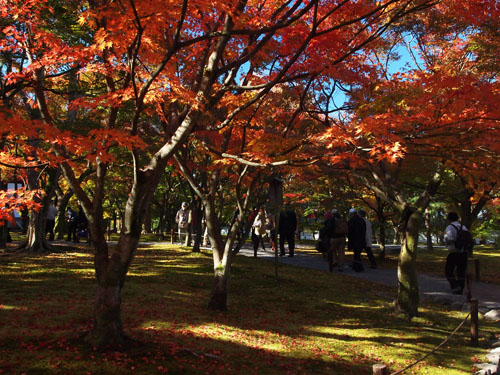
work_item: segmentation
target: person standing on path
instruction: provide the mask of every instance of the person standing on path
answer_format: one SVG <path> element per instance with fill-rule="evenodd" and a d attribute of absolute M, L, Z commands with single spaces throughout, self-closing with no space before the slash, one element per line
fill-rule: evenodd
<path fill-rule="evenodd" d="M 289 257 L 294 257 L 295 238 L 295 234 L 297 227 L 297 217 L 295 212 L 291 206 L 289 202 L 287 202 L 284 209 L 280 214 L 279 217 L 278 232 L 280 236 L 279 244 L 280 248 L 280 256 L 285 256 L 285 241 L 288 243 Z"/>
<path fill-rule="evenodd" d="M 446 260 L 445 269 L 445 275 L 450 285 L 453 294 L 462 295 L 465 285 L 467 262 L 467 250 L 463 249 L 458 249 L 455 245 L 459 229 L 462 230 L 468 231 L 468 228 L 463 225 L 459 222 L 459 218 L 457 212 L 448 212 L 447 219 L 449 223 L 446 229 L 445 234 L 445 238 L 449 253 Z"/>
<path fill-rule="evenodd" d="M 375 269 L 377 268 L 377 266 L 375 258 L 373 254 L 371 246 L 373 237 L 372 226 L 371 222 L 366 217 L 366 213 L 364 210 L 360 209 L 358 212 L 359 216 L 365 221 L 366 229 L 366 237 L 364 249 L 368 257 L 370 264 L 370 268 Z"/>
<path fill-rule="evenodd" d="M 75 212 L 72 208 L 68 206 L 67 211 L 68 230 L 67 235 L 67 241 L 70 241 L 77 242 L 78 238 L 77 237 L 77 212 Z"/>
<path fill-rule="evenodd" d="M 352 267 L 354 271 L 358 272 L 362 272 L 364 269 L 361 259 L 361 253 L 366 244 L 366 225 L 364 220 L 360 217 L 355 209 L 351 208 L 349 212 L 348 231 L 348 249 L 354 252 Z"/>
<path fill-rule="evenodd" d="M 337 209 L 333 209 L 331 212 L 332 216 L 328 221 L 328 230 L 329 242 L 328 253 L 329 271 L 332 272 L 334 267 L 337 267 L 339 272 L 343 272 L 345 253 L 346 236 L 348 233 L 348 223 L 340 215 Z"/>
<path fill-rule="evenodd" d="M 48 209 L 47 207 L 46 220 L 46 234 L 49 233 L 49 241 L 54 241 L 54 232 L 55 220 L 58 211 L 54 204 L 55 203 L 51 200 Z"/>
<path fill-rule="evenodd" d="M 189 246 L 188 240 L 189 238 L 189 226 L 191 222 L 191 210 L 189 210 L 187 202 L 182 202 L 181 207 L 178 211 L 176 215 L 176 222 L 178 226 L 178 238 L 181 245 Z M 184 235 L 184 241 L 182 241 L 182 235 Z"/>
<path fill-rule="evenodd" d="M 257 257 L 257 251 L 260 244 L 265 252 L 265 247 L 263 237 L 266 233 L 266 216 L 263 208 L 260 206 L 256 215 L 252 225 L 252 240 L 254 253 L 254 257 Z"/>

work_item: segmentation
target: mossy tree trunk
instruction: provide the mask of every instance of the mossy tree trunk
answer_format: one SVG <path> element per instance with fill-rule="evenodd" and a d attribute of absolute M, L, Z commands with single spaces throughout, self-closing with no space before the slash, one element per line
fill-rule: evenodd
<path fill-rule="evenodd" d="M 59 169 L 47 168 L 45 172 L 48 178 L 46 184 L 43 188 L 46 193 L 42 196 L 37 195 L 33 198 L 35 202 L 40 204 L 42 208 L 38 211 L 32 209 L 29 216 L 29 221 L 26 239 L 19 247 L 27 251 L 34 252 L 47 252 L 52 250 L 46 239 L 46 216 L 47 208 L 53 196 L 54 196 L 57 185 L 57 181 L 60 175 Z M 37 170 L 27 170 L 28 182 L 28 187 L 33 190 L 38 189 L 39 187 L 39 178 Z"/>
<path fill-rule="evenodd" d="M 422 221 L 423 214 L 430 203 L 432 198 L 437 192 L 441 184 L 444 167 L 442 163 L 438 162 L 428 165 L 433 168 L 428 173 L 429 178 L 425 187 L 418 195 L 413 190 L 411 196 L 406 197 L 404 188 L 398 181 L 399 172 L 402 167 L 401 162 L 396 169 L 389 169 L 382 163 L 372 170 L 373 179 L 368 179 L 367 175 L 357 174 L 359 178 L 383 200 L 396 210 L 399 214 L 399 224 L 395 226 L 396 234 L 401 236 L 401 249 L 398 264 L 398 294 L 395 303 L 398 310 L 406 314 L 411 318 L 417 315 L 419 302 L 419 292 L 416 265 L 419 231 Z"/>
<path fill-rule="evenodd" d="M 410 317 L 417 316 L 419 303 L 419 295 L 418 278 L 416 268 L 419 228 L 422 218 L 420 211 L 407 208 L 401 216 L 401 222 L 400 231 L 402 234 L 402 241 L 401 250 L 398 262 L 398 294 L 396 303 L 398 310 L 402 311 Z"/>

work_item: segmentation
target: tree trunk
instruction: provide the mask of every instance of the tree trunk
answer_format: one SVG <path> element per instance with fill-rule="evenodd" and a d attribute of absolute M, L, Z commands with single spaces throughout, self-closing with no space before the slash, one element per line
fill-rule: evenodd
<path fill-rule="evenodd" d="M 42 252 L 51 251 L 51 248 L 46 240 L 46 214 L 50 201 L 55 193 L 57 180 L 59 177 L 59 170 L 50 168 L 48 168 L 46 172 L 48 176 L 48 180 L 45 187 L 45 193 L 44 197 L 36 195 L 34 201 L 41 204 L 42 208 L 38 211 L 32 210 L 29 216 L 29 224 L 27 234 L 26 241 L 18 247 L 31 252 Z M 31 190 L 37 189 L 39 185 L 38 178 L 38 174 L 33 170 L 28 170 L 28 185 Z"/>
<path fill-rule="evenodd" d="M 152 233 L 152 221 L 151 210 L 151 206 L 148 206 L 144 219 L 143 232 L 147 234 Z"/>
<path fill-rule="evenodd" d="M 66 220 L 66 211 L 70 198 L 74 195 L 70 188 L 64 195 L 59 195 L 57 202 L 57 208 L 58 212 L 55 220 L 55 224 L 54 231 L 58 240 L 63 240 L 65 235 L 66 235 L 68 230 L 68 226 Z"/>
<path fill-rule="evenodd" d="M 401 232 L 400 228 L 396 225 L 393 225 L 394 231 L 393 245 L 394 244 L 400 244 L 401 242 Z"/>
<path fill-rule="evenodd" d="M 94 322 L 92 330 L 86 334 L 84 340 L 95 348 L 100 350 L 111 347 L 116 348 L 122 346 L 127 340 L 127 336 L 124 334 L 121 319 L 121 286 L 114 283 L 100 283 L 97 288 L 94 310 Z"/>
<path fill-rule="evenodd" d="M 94 260 L 96 272 L 97 286 L 94 310 L 93 326 L 83 339 L 88 343 L 99 350 L 110 348 L 117 348 L 128 342 L 128 337 L 123 331 L 121 316 L 121 293 L 129 267 L 136 251 L 140 236 L 141 221 L 136 217 L 135 229 L 132 233 L 126 234 L 122 232 L 116 249 L 110 253 L 105 239 L 105 227 L 97 223 L 89 223 L 89 228 L 94 235 L 93 242 L 96 252 Z"/>
<path fill-rule="evenodd" d="M 8 225 L 7 221 L 0 221 L 0 249 L 5 249 L 7 248 L 8 236 L 9 232 Z"/>
<path fill-rule="evenodd" d="M 45 218 L 45 210 L 41 210 L 40 212 L 31 212 L 26 242 L 21 245 L 26 250 L 32 252 L 44 252 L 51 251 L 51 247 L 49 245 L 46 240 L 46 235 L 45 231 L 46 227 Z"/>
<path fill-rule="evenodd" d="M 396 303 L 397 308 L 411 318 L 417 316 L 419 303 L 419 295 L 418 280 L 416 268 L 416 258 L 418 243 L 418 235 L 421 218 L 421 213 L 418 211 L 412 211 L 406 208 L 401 217 L 401 232 L 403 235 L 401 250 L 398 265 L 398 295 Z"/>
<path fill-rule="evenodd" d="M 433 249 L 432 232 L 431 221 L 431 217 L 430 210 L 426 208 L 425 215 L 425 219 L 426 237 L 427 249 L 430 251 L 434 250 Z"/>
<path fill-rule="evenodd" d="M 193 216 L 192 225 L 193 231 L 195 235 L 193 247 L 193 252 L 200 252 L 200 247 L 202 239 L 203 234 L 202 229 L 203 231 L 202 224 L 203 209 L 201 200 L 197 199 L 192 201 L 194 205 L 193 210 Z"/>
<path fill-rule="evenodd" d="M 379 245 L 380 251 L 379 256 L 381 260 L 385 259 L 386 251 L 386 236 L 385 225 L 385 221 L 382 214 L 382 217 L 379 217 Z"/>
<path fill-rule="evenodd" d="M 210 309 L 220 311 L 227 311 L 228 280 L 229 281 L 230 266 L 225 266 L 221 265 L 215 269 L 214 278 L 214 282 L 208 306 Z"/>

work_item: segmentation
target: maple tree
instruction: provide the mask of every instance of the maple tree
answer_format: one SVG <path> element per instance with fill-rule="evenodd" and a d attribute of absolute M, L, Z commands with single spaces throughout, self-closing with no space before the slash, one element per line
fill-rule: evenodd
<path fill-rule="evenodd" d="M 293 111 L 287 122 L 280 122 L 281 111 L 268 99 L 279 94 L 278 87 L 300 82 L 302 87 L 308 87 L 308 81 L 318 77 L 353 82 L 367 76 L 365 71 L 358 72 L 362 49 L 382 35 L 390 24 L 410 13 L 435 5 L 433 1 L 388 0 L 379 2 L 365 1 L 227 2 L 184 1 L 178 4 L 145 0 L 125 2 L 90 1 L 1 1 L 0 11 L 5 23 L 0 47 L 3 54 L 14 54 L 10 68 L 2 72 L 5 81 L 1 111 L 2 131 L 22 142 L 27 154 L 33 150 L 38 160 L 60 167 L 63 176 L 82 205 L 88 219 L 94 247 L 97 285 L 94 327 L 86 339 L 95 346 L 115 345 L 125 341 L 120 315 L 121 292 L 140 237 L 144 217 L 168 162 L 194 131 L 206 131 L 209 137 L 220 137 L 218 158 L 229 159 L 258 168 L 284 163 L 291 151 L 302 152 L 301 143 L 289 136 L 298 123 L 306 129 L 312 124 L 298 117 L 302 110 Z M 105 240 L 104 207 L 107 177 L 117 162 L 117 155 L 130 155 L 126 165 L 131 179 L 123 219 L 123 228 L 116 248 L 110 249 Z M 214 255 L 214 278 L 219 279 L 221 270 L 228 272 L 227 253 L 218 243 Z M 235 133 L 241 145 L 261 145 L 229 154 L 223 144 L 224 138 Z M 210 232 L 217 243 L 218 223 L 209 199 L 203 202 Z M 95 170 L 91 184 L 78 180 L 90 162 Z M 332 145 L 342 144 L 353 137 L 342 132 Z M 45 147 L 38 147 L 27 142 L 36 137 Z M 272 115 L 275 121 L 266 123 L 265 115 Z M 37 118 L 28 116 L 32 109 L 36 110 Z"/>
<path fill-rule="evenodd" d="M 499 128 L 498 97 L 498 81 L 484 71 L 484 61 L 480 58 L 471 58 L 470 41 L 479 34 L 461 34 L 452 29 L 438 30 L 428 27 L 422 33 L 422 68 L 390 76 L 381 68 L 379 78 L 362 87 L 351 92 L 354 113 L 347 123 L 347 130 L 351 135 L 349 142 L 355 152 L 350 159 L 354 173 L 367 185 L 399 212 L 399 225 L 402 235 L 402 249 L 399 261 L 399 286 L 397 304 L 400 309 L 411 316 L 416 316 L 418 307 L 418 286 L 415 265 L 418 236 L 421 220 L 432 199 L 437 193 L 447 170 L 467 171 L 468 179 L 480 185 L 479 181 L 484 181 L 484 169 L 474 167 L 497 164 Z M 420 186 L 420 192 L 406 191 L 404 181 L 414 181 L 412 186 Z M 332 128 L 331 137 L 337 136 Z M 440 37 L 433 40 L 432 34 Z"/>

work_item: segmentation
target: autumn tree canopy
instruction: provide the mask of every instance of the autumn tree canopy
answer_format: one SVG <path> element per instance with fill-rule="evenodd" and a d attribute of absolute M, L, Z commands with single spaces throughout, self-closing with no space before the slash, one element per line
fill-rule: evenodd
<path fill-rule="evenodd" d="M 217 246 L 214 252 L 214 275 L 216 282 L 228 282 L 230 241 L 225 247 L 220 240 L 220 221 L 213 213 L 214 191 L 222 181 L 236 182 L 233 196 L 244 214 L 256 175 L 287 172 L 279 168 L 300 167 L 321 159 L 350 168 L 370 168 L 387 162 L 391 169 L 401 160 L 429 153 L 442 164 L 458 163 L 466 152 L 463 147 L 452 148 L 458 138 L 470 153 L 485 147 L 480 138 L 499 118 L 493 103 L 499 92 L 493 77 L 495 34 L 486 26 L 496 15 L 493 2 L 467 2 L 422 0 L 348 1 L 188 1 L 132 0 L 128 1 L 0 0 L 1 28 L 1 94 L 0 121 L 3 171 L 29 168 L 38 174 L 47 166 L 59 169 L 87 215 L 95 253 L 97 288 L 94 327 L 86 339 L 95 346 L 120 344 L 124 339 L 120 314 L 121 292 L 140 237 L 144 217 L 168 163 L 175 158 L 204 205 L 210 230 Z M 441 55 L 423 69 L 387 78 L 370 57 L 386 46 L 385 33 L 394 26 L 410 29 L 404 22 L 429 30 L 441 38 L 421 40 Z M 111 250 L 105 239 L 104 206 L 109 200 L 109 182 L 117 176 L 117 168 L 128 188 L 119 245 Z M 453 50 L 438 44 L 450 41 L 432 22 L 436 17 L 445 19 L 457 37 L 477 37 L 477 51 L 484 51 L 485 59 L 475 59 L 476 69 L 456 70 L 456 56 L 467 52 L 457 38 Z M 193 161 L 182 157 L 188 141 L 194 151 L 208 156 L 204 168 L 212 183 L 201 186 L 191 175 Z M 338 110 L 331 105 L 332 93 L 340 88 L 350 91 L 350 111 L 341 121 L 331 115 Z M 443 141 L 457 154 L 443 161 Z M 487 11 L 476 20 L 469 14 L 480 13 L 486 3 Z M 225 286 L 218 307 L 225 309 Z M 470 34 L 462 32 L 467 25 L 476 31 Z M 493 140 L 484 153 L 493 152 Z M 90 167 L 95 173 L 83 175 Z"/>

